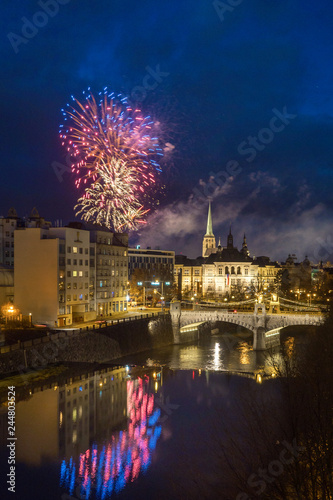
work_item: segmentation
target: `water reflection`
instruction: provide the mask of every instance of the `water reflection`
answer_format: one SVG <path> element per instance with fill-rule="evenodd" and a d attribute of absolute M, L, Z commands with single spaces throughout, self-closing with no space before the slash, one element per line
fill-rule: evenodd
<path fill-rule="evenodd" d="M 69 437 L 65 443 L 64 451 L 67 456 L 61 463 L 60 484 L 72 495 L 77 484 L 81 495 L 88 500 L 92 496 L 97 499 L 109 498 L 112 493 L 121 491 L 127 483 L 135 480 L 141 472 L 145 472 L 151 461 L 151 457 L 161 433 L 161 425 L 159 424 L 160 410 L 155 403 L 155 396 L 152 389 L 157 389 L 161 380 L 160 373 L 154 373 L 153 377 L 144 376 L 129 380 L 125 369 L 121 369 L 114 373 L 108 373 L 106 377 L 100 376 L 96 382 L 93 378 L 81 386 L 83 394 L 86 389 L 88 397 L 83 399 L 78 414 L 75 405 L 71 413 L 72 406 L 79 403 L 77 398 L 71 401 L 75 387 L 65 388 L 61 391 L 65 395 L 62 405 L 61 416 L 59 422 L 66 422 L 66 426 L 61 425 L 64 435 Z M 90 447 L 85 438 L 89 436 L 90 430 L 95 438 L 99 434 L 105 437 L 109 433 L 109 438 L 100 444 L 96 439 Z M 86 449 L 78 455 L 73 454 L 69 458 L 67 445 L 72 446 L 76 444 Z M 117 425 L 122 423 L 123 429 L 110 432 Z M 69 418 L 66 417 L 67 410 Z"/>
<path fill-rule="evenodd" d="M 247 342 L 244 341 L 239 343 L 237 348 L 240 353 L 240 359 L 239 357 L 240 364 L 244 365 L 248 365 L 250 364 L 250 360 L 249 351 L 252 351 L 252 349 Z"/>

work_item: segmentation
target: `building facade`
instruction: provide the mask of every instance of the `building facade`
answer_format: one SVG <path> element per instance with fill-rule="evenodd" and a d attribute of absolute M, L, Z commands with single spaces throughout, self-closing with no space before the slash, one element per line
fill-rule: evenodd
<path fill-rule="evenodd" d="M 14 232 L 15 250 L 14 297 L 15 304 L 23 315 L 32 315 L 32 321 L 45 323 L 51 326 L 64 326 L 96 319 L 97 316 L 107 316 L 117 311 L 126 310 L 126 295 L 128 264 L 127 235 L 114 234 L 109 231 L 88 231 L 79 223 L 73 223 L 72 227 L 38 228 L 23 228 Z"/>
<path fill-rule="evenodd" d="M 171 280 L 174 273 L 175 259 L 175 251 L 154 249 L 148 248 L 143 250 L 139 245 L 135 248 L 128 248 L 128 259 L 129 279 L 130 279 L 135 269 L 142 269 L 146 275 L 161 280 L 165 277 L 167 277 Z"/>
<path fill-rule="evenodd" d="M 21 218 L 18 215 L 15 208 L 10 208 L 6 217 L 0 217 L 0 265 L 12 268 L 14 267 L 14 231 L 17 229 L 27 227 L 42 227 L 46 228 L 51 226 L 51 222 L 45 221 L 45 219 L 39 216 L 38 210 L 34 207 L 31 212 L 29 217 Z"/>
<path fill-rule="evenodd" d="M 113 313 L 127 310 L 128 280 L 128 235 L 125 233 L 112 233 L 100 230 L 101 231 L 91 231 L 91 248 L 94 248 L 95 258 L 96 261 L 92 275 L 91 280 L 95 280 L 95 288 L 96 292 L 95 301 L 95 310 L 99 316 L 107 316 Z"/>
<path fill-rule="evenodd" d="M 179 297 L 194 296 L 200 297 L 202 294 L 202 273 L 203 269 L 202 265 L 205 260 L 201 257 L 194 259 L 190 259 L 183 255 L 177 255 L 175 258 L 174 281 L 177 287 Z"/>

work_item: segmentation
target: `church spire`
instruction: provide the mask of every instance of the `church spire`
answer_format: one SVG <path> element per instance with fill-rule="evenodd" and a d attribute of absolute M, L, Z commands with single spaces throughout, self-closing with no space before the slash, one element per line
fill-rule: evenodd
<path fill-rule="evenodd" d="M 245 257 L 247 257 L 251 254 L 250 253 L 247 246 L 247 242 L 245 232 L 244 234 L 242 246 L 242 250 L 241 251 Z"/>
<path fill-rule="evenodd" d="M 211 202 L 209 201 L 208 215 L 207 222 L 207 227 L 205 236 L 214 236 L 213 231 L 212 221 L 211 208 Z"/>
<path fill-rule="evenodd" d="M 212 217 L 211 208 L 211 202 L 209 201 L 208 215 L 207 220 L 207 224 L 206 233 L 203 239 L 202 252 L 202 256 L 204 257 L 208 257 L 211 253 L 216 252 L 216 244 L 215 237 L 213 233 Z"/>
<path fill-rule="evenodd" d="M 233 247 L 233 237 L 231 231 L 231 223 L 230 225 L 229 234 L 227 240 L 227 247 L 228 249 L 232 249 Z"/>

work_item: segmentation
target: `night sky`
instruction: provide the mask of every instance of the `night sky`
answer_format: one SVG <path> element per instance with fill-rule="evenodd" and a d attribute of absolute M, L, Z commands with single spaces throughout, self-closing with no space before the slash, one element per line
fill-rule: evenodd
<path fill-rule="evenodd" d="M 79 97 L 89 85 L 96 93 L 105 87 L 127 95 L 160 122 L 162 146 L 167 149 L 163 165 L 165 186 L 158 209 L 149 216 L 147 225 L 139 233 L 131 234 L 131 243 L 174 250 L 195 257 L 201 253 L 202 236 L 205 232 L 208 198 L 212 199 L 214 235 L 225 245 L 230 223 L 238 248 L 245 231 L 250 253 L 284 260 L 289 253 L 295 253 L 300 261 L 308 254 L 311 261 L 333 260 L 332 210 L 333 146 L 333 32 L 332 27 L 333 5 L 331 0 L 278 0 L 175 1 L 87 0 L 50 0 L 51 14 L 41 15 L 43 1 L 7 0 L 2 4 L 1 69 L 1 165 L 0 215 L 5 215 L 13 205 L 21 216 L 28 215 L 34 205 L 47 220 L 61 219 L 65 223 L 75 219 L 73 208 L 78 196 L 73 177 L 67 170 L 56 174 L 54 166 L 67 163 L 58 135 L 61 112 L 72 94 Z"/>

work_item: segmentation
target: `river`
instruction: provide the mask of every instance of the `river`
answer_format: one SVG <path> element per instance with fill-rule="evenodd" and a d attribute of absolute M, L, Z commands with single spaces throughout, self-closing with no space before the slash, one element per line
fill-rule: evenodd
<path fill-rule="evenodd" d="M 53 382 L 46 387 L 41 383 L 28 384 L 19 390 L 16 397 L 15 485 L 17 498 L 21 500 L 65 500 L 81 498 L 92 500 L 127 499 L 236 498 L 225 464 L 220 457 L 222 443 L 228 433 L 232 434 L 232 424 L 240 418 L 239 404 L 247 394 L 259 389 L 264 394 L 270 382 L 271 367 L 266 354 L 253 352 L 251 335 L 223 333 L 187 345 L 171 346 L 130 356 L 117 361 L 117 366 L 111 366 L 92 372 L 87 369 L 75 374 L 64 383 Z M 7 445 L 7 402 L 2 401 L 0 416 L 1 428 L 1 498 L 14 498 L 7 488 L 5 476 L 9 471 L 8 459 L 10 450 Z M 293 351 L 297 337 L 291 333 L 283 340 Z M 131 368 L 135 365 L 148 365 L 147 368 Z"/>

